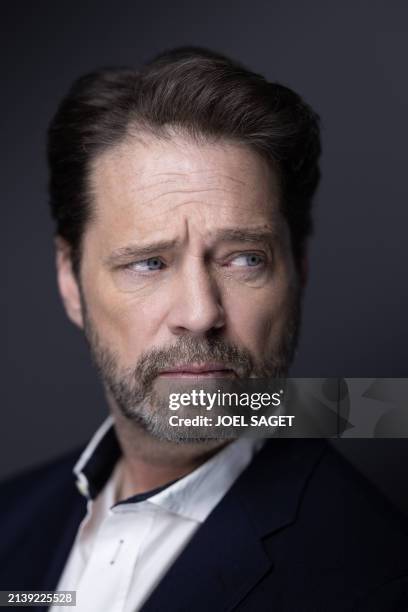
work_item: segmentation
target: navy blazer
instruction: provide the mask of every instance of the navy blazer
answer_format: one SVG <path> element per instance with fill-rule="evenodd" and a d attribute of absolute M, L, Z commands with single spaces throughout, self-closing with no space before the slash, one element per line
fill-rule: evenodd
<path fill-rule="evenodd" d="M 255 612 L 408 612 L 408 537 L 405 519 L 326 441 L 317 439 L 277 439 L 269 439 L 192 538 L 143 606 L 143 612 Z M 81 520 L 86 513 L 86 501 L 77 490 L 72 470 L 81 448 L 62 458 L 7 481 L 0 486 L 0 590 L 55 590 Z"/>

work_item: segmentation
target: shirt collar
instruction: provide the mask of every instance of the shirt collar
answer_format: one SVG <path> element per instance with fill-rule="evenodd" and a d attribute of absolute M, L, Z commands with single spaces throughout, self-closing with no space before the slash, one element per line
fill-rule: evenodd
<path fill-rule="evenodd" d="M 251 460 L 253 455 L 261 448 L 265 439 L 239 438 L 226 446 L 192 472 L 183 477 L 148 492 L 133 496 L 114 505 L 112 509 L 118 512 L 132 512 L 142 502 L 147 502 L 168 511 L 202 523 Z M 119 442 L 115 430 L 113 418 L 110 414 L 96 431 L 75 465 L 73 471 L 78 489 L 88 500 L 93 501 L 103 489 L 107 490 L 111 484 L 114 468 L 122 454 Z"/>
<path fill-rule="evenodd" d="M 149 498 L 149 502 L 168 511 L 199 522 L 203 522 L 229 489 L 240 474 L 250 462 L 253 456 L 263 445 L 266 440 L 242 437 L 230 443 L 192 472 L 177 481 L 173 484 Z"/>
<path fill-rule="evenodd" d="M 97 430 L 80 456 L 74 467 L 73 472 L 76 477 L 76 484 L 78 489 L 87 499 L 94 500 L 105 485 L 111 475 L 117 461 L 122 453 L 115 431 L 113 418 L 110 414 Z"/>

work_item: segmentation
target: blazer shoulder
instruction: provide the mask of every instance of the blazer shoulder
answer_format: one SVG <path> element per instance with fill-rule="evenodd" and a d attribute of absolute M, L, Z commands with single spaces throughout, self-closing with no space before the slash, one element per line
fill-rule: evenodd
<path fill-rule="evenodd" d="M 320 462 L 317 466 L 315 475 L 317 487 L 325 491 L 325 498 L 343 513 L 348 510 L 358 514 L 358 508 L 366 516 L 367 520 L 371 517 L 375 517 L 378 521 L 386 521 L 408 533 L 408 519 L 386 496 L 379 488 L 353 465 L 346 456 L 329 442 Z M 311 486 L 313 487 L 313 478 Z"/>
<path fill-rule="evenodd" d="M 74 481 L 73 468 L 83 449 L 82 445 L 70 450 L 70 451 L 10 476 L 0 482 L 0 514 L 6 513 L 16 504 L 20 504 L 22 499 L 26 501 L 31 498 L 36 497 L 40 493 L 41 497 L 45 498 L 56 493 L 60 487 L 66 485 L 67 481 Z"/>
<path fill-rule="evenodd" d="M 322 557 L 333 558 L 341 552 L 344 558 L 348 559 L 350 566 L 358 567 L 360 574 L 364 572 L 363 567 L 374 565 L 379 572 L 381 567 L 387 566 L 386 575 L 395 577 L 400 571 L 404 576 L 408 571 L 408 519 L 380 490 L 351 464 L 340 451 L 329 444 L 317 464 L 303 493 L 299 511 L 299 523 L 307 527 L 307 537 L 311 548 Z"/>

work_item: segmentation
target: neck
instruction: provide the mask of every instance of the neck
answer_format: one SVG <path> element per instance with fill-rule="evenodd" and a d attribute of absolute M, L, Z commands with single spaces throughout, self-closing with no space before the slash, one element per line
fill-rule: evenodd
<path fill-rule="evenodd" d="M 198 467 L 233 440 L 208 440 L 203 442 L 181 443 L 160 440 L 152 436 L 136 423 L 131 423 L 115 409 L 113 414 L 116 432 L 123 454 L 121 482 L 118 492 L 118 501 L 159 487 L 188 474 Z"/>

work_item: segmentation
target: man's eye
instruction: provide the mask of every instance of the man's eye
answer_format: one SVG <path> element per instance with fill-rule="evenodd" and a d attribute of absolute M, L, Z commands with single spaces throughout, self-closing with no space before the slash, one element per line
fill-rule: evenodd
<path fill-rule="evenodd" d="M 241 267 L 258 267 L 265 263 L 265 259 L 260 254 L 254 253 L 244 253 L 246 254 L 241 254 L 231 260 L 230 265 Z"/>
<path fill-rule="evenodd" d="M 135 262 L 129 265 L 129 268 L 136 271 L 144 272 L 160 270 L 164 267 L 164 265 L 161 259 L 157 257 L 152 257 L 147 259 Z"/>

